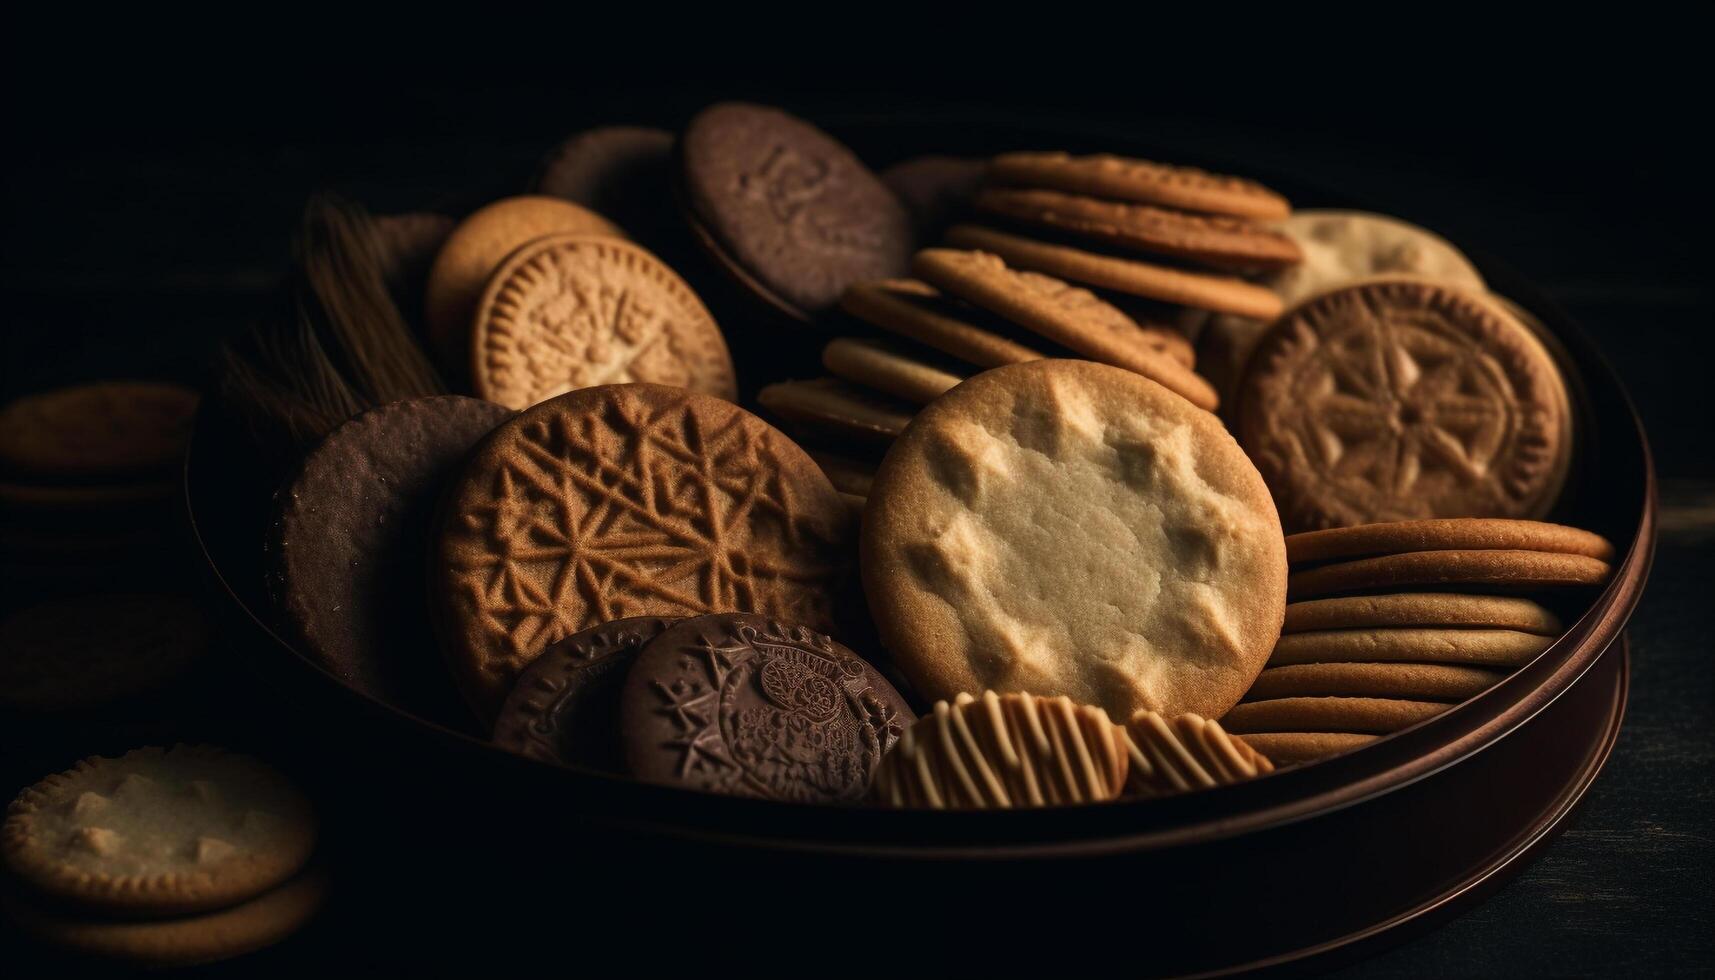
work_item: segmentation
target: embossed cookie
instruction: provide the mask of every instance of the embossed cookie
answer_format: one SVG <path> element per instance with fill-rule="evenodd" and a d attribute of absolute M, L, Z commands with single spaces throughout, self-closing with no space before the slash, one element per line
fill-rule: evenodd
<path fill-rule="evenodd" d="M 462 220 L 446 239 L 431 266 L 423 303 L 429 344 L 438 362 L 460 380 L 469 369 L 472 322 L 490 276 L 513 251 L 528 242 L 548 234 L 584 234 L 624 238 L 624 232 L 604 217 L 576 204 L 554 197 L 535 195 L 502 199 L 477 210 Z"/>
<path fill-rule="evenodd" d="M 1214 215 L 1201 215 L 1147 205 L 1130 204 L 1041 189 L 989 187 L 976 194 L 973 204 L 977 211 L 1040 227 L 1122 247 L 1210 265 L 1246 270 L 1274 269 L 1299 263 L 1304 255 L 1294 240 L 1271 227 L 1243 219 Z"/>
<path fill-rule="evenodd" d="M 884 458 L 868 500 L 860 551 L 865 591 L 883 642 L 921 695 L 943 699 L 971 689 L 1063 695 L 1125 717 L 1140 709 L 1218 717 L 1248 688 L 1276 642 L 1284 604 L 1285 552 L 1272 503 L 1254 468 L 1214 417 L 1132 372 L 1084 361 L 1045 360 L 999 368 L 977 375 L 924 409 Z"/>
<path fill-rule="evenodd" d="M 825 346 L 822 357 L 824 367 L 836 377 L 915 404 L 927 404 L 962 381 L 965 375 L 957 372 L 956 367 L 907 349 L 901 345 L 856 338 L 836 338 Z"/>
<path fill-rule="evenodd" d="M 1155 346 L 1132 319 L 1087 291 L 1048 276 L 1008 268 L 1000 258 L 986 253 L 934 248 L 920 251 L 912 262 L 913 271 L 930 284 L 1004 317 L 1094 360 L 1131 370 L 1161 384 L 1201 408 L 1214 409 L 1217 397 L 1206 382 Z"/>
<path fill-rule="evenodd" d="M 145 382 L 111 382 L 61 388 L 17 399 L 0 410 L 0 471 L 31 477 L 88 478 L 154 473 L 174 467 L 181 461 L 187 446 L 198 403 L 197 393 L 177 385 Z"/>
<path fill-rule="evenodd" d="M 1605 561 L 1613 560 L 1615 547 L 1599 534 L 1564 525 L 1528 520 L 1449 518 L 1367 524 L 1303 532 L 1287 536 L 1286 543 L 1289 562 L 1299 564 L 1419 551 L 1504 549 L 1575 554 Z"/>
<path fill-rule="evenodd" d="M 764 387 L 757 395 L 757 402 L 769 412 L 781 418 L 813 430 L 857 437 L 872 442 L 886 442 L 898 436 L 910 422 L 915 405 L 873 393 L 836 379 L 820 378 L 780 382 Z"/>
<path fill-rule="evenodd" d="M 293 876 L 306 863 L 315 841 L 315 824 L 308 803 L 281 774 L 253 759 L 206 746 L 136 749 L 116 759 L 93 757 L 24 790 L 11 804 L 0 832 L 0 855 L 8 871 L 33 888 L 84 907 L 151 915 L 190 913 L 225 907 L 257 896 Z"/>
<path fill-rule="evenodd" d="M 24 711 L 60 711 L 93 708 L 160 690 L 195 664 L 207 651 L 213 629 L 198 604 L 188 596 L 168 594 L 117 594 L 58 599 L 15 610 L 0 621 L 0 705 Z"/>
<path fill-rule="evenodd" d="M 1518 597 L 1429 592 L 1409 592 L 1366 596 L 1350 596 L 1289 602 L 1286 608 L 1283 633 L 1371 627 L 1460 627 L 1506 629 L 1557 637 L 1564 629 L 1558 616 L 1531 599 Z"/>
<path fill-rule="evenodd" d="M 1553 506 L 1567 471 L 1571 447 L 1564 423 L 1568 404 L 1561 377 L 1544 349 L 1521 324 L 1480 298 L 1431 282 L 1390 278 L 1328 292 L 1295 308 L 1265 334 L 1248 362 L 1238 405 L 1238 437 L 1270 485 L 1289 531 L 1437 517 L 1537 518 Z"/>
<path fill-rule="evenodd" d="M 1156 712 L 1144 710 L 1135 713 L 1125 728 L 1131 760 L 1127 790 L 1130 795 L 1149 797 L 1165 796 L 1240 782 L 1274 771 L 1273 764 L 1239 737 L 1228 734 L 1218 722 L 1193 714 L 1184 714 L 1168 719 Z"/>
<path fill-rule="evenodd" d="M 397 401 L 361 414 L 335 430 L 307 456 L 295 478 L 278 496 L 271 541 L 271 588 L 284 628 L 297 647 L 345 683 L 390 705 L 445 720 L 457 704 L 433 655 L 434 643 L 422 581 L 439 496 L 460 471 L 473 447 L 513 412 L 492 402 L 457 395 Z"/>
<path fill-rule="evenodd" d="M 657 227 L 673 210 L 670 199 L 673 177 L 673 133 L 652 127 L 616 125 L 595 128 L 573 135 L 555 147 L 544 161 L 535 182 L 536 193 L 562 198 L 587 207 L 610 218 L 631 233 L 641 235 Z"/>
<path fill-rule="evenodd" d="M 1341 562 L 1295 571 L 1289 576 L 1289 596 L 1295 600 L 1341 593 L 1399 589 L 1409 587 L 1435 587 L 1467 592 L 1478 586 L 1496 591 L 1528 593 L 1545 589 L 1598 587 L 1605 584 L 1613 571 L 1609 563 L 1583 555 L 1507 550 L 1444 550 L 1398 554 Z"/>
<path fill-rule="evenodd" d="M 831 627 L 849 574 L 850 529 L 848 508 L 811 459 L 782 433 L 726 401 L 684 389 L 635 384 L 582 389 L 527 409 L 499 427 L 476 450 L 444 504 L 432 585 L 443 647 L 466 699 L 490 722 L 524 666 L 551 642 L 601 623 L 636 616 L 683 616 L 747 609 L 822 628 Z"/>
<path fill-rule="evenodd" d="M 514 252 L 496 269 L 477 307 L 471 340 L 471 370 L 477 395 L 518 410 L 571 390 L 605 384 L 647 382 L 690 388 L 731 400 L 737 397 L 733 363 L 718 325 L 689 286 L 645 249 L 611 237 L 572 235 L 542 236 Z"/>
<path fill-rule="evenodd" d="M 1074 156 L 1061 152 L 1015 152 L 1000 155 L 990 162 L 989 178 L 997 183 L 1046 188 L 1188 210 L 1267 220 L 1285 219 L 1291 212 L 1288 202 L 1278 194 L 1251 180 L 1206 172 L 1195 168 L 1111 155 Z"/>
<path fill-rule="evenodd" d="M 576 633 L 548 646 L 525 668 L 499 712 L 491 739 L 496 745 L 529 758 L 561 765 L 581 766 L 619 774 L 626 770 L 618 738 L 620 690 L 626 674 L 643 646 L 678 620 L 655 617 L 638 617 L 613 621 Z"/>
<path fill-rule="evenodd" d="M 937 701 L 932 712 L 910 727 L 881 762 L 872 794 L 879 803 L 895 808 L 992 809 L 1074 805 L 1114 800 L 1125 786 L 1131 752 L 1125 732 L 1099 707 L 1074 704 L 1069 698 L 984 692 L 980 698 L 962 692 L 951 702 Z"/>
<path fill-rule="evenodd" d="M 627 676 L 621 698 L 621 732 L 630 772 L 642 780 L 711 792 L 797 802 L 822 803 L 859 800 L 866 794 L 879 762 L 916 716 L 894 688 L 864 660 L 819 632 L 757 615 L 728 614 L 693 618 L 668 629 L 646 645 Z"/>
<path fill-rule="evenodd" d="M 1022 331 L 988 312 L 942 294 L 930 285 L 911 279 L 890 279 L 852 285 L 843 295 L 839 304 L 847 313 L 871 325 L 912 340 L 979 367 L 991 367 L 1040 359 L 1045 355 L 1033 338 L 1028 342 L 1009 336 Z"/>
<path fill-rule="evenodd" d="M 922 241 L 931 241 L 951 217 L 968 205 L 980 186 L 987 168 L 987 160 L 941 155 L 924 155 L 894 165 L 881 172 L 880 178 L 898 197 L 912 215 Z"/>
<path fill-rule="evenodd" d="M 915 241 L 911 217 L 897 197 L 844 146 L 808 123 L 773 108 L 739 103 L 722 103 L 705 108 L 689 124 L 680 141 L 681 179 L 694 224 L 719 261 L 742 272 L 743 285 L 760 287 L 764 300 L 800 316 L 813 316 L 831 307 L 850 284 L 902 274 Z"/>
<path fill-rule="evenodd" d="M 960 224 L 947 231 L 946 244 L 959 248 L 987 252 L 1001 257 L 1009 265 L 1078 283 L 1167 303 L 1270 320 L 1281 314 L 1282 302 L 1268 289 L 1234 276 L 1197 272 L 1041 241 L 977 225 Z"/>

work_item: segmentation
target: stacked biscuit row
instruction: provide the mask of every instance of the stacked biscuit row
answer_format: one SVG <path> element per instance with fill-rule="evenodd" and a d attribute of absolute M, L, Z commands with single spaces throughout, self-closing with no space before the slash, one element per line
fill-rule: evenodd
<path fill-rule="evenodd" d="M 1562 618 L 1554 610 L 1570 597 L 1578 607 L 1610 576 L 1613 547 L 1598 535 L 1562 526 L 1527 522 L 1456 519 L 1367 525 L 1291 535 L 1286 538 L 1291 570 L 1283 632 L 1264 670 L 1222 722 L 1278 763 L 1304 762 L 1345 751 L 1429 719 L 1494 686 L 1548 648 L 1563 632 Z"/>

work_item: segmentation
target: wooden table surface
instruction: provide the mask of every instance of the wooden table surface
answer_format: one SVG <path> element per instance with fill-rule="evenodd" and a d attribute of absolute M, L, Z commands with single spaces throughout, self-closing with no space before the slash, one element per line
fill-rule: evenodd
<path fill-rule="evenodd" d="M 1429 136 L 1399 130 L 1355 135 L 1331 117 L 1294 129 L 1260 116 L 1215 122 L 1110 109 L 1094 123 L 1145 128 L 1154 142 L 1200 156 L 1255 160 L 1259 169 L 1308 174 L 1505 259 L 1538 283 L 1598 340 L 1639 405 L 1656 453 L 1663 500 L 1660 546 L 1648 590 L 1630 626 L 1633 666 L 1630 709 L 1614 755 L 1566 830 L 1529 869 L 1485 903 L 1415 941 L 1342 970 L 1349 977 L 1607 974 L 1707 974 L 1715 960 L 1715 669 L 1715 412 L 1710 399 L 1715 301 L 1707 275 L 1708 251 L 1673 214 L 1634 205 L 1652 179 L 1672 183 L 1676 164 L 1617 150 L 1567 169 L 1544 166 L 1571 144 L 1554 117 L 1534 128 L 1484 127 L 1491 153 L 1453 153 Z M 518 186 L 543 148 L 584 121 L 672 120 L 706 98 L 698 92 L 598 93 L 575 110 L 506 93 L 422 95 L 403 114 L 385 119 L 317 102 L 314 113 L 283 103 L 240 124 L 211 123 L 219 106 L 139 123 L 114 109 L 111 129 L 73 129 L 25 111 L 21 125 L 37 138 L 16 142 L 8 159 L 0 272 L 0 396 L 103 375 L 199 379 L 212 340 L 241 325 L 257 294 L 279 275 L 297 209 L 310 190 L 335 185 L 380 211 L 442 206 Z M 810 105 L 886 112 L 883 103 L 824 95 Z M 1595 193 L 1599 179 L 1631 181 L 1631 197 Z M 1708 205 L 1706 189 L 1681 205 Z M 665 108 L 638 110 L 646 98 Z"/>

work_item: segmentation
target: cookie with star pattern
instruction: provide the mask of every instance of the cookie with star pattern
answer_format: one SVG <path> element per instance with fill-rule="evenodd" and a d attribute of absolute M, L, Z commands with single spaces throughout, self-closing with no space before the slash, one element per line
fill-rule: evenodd
<path fill-rule="evenodd" d="M 894 687 L 866 661 L 820 632 L 760 615 L 699 616 L 668 629 L 646 645 L 626 678 L 621 697 L 621 735 L 630 772 L 645 781 L 718 793 L 795 802 L 829 803 L 862 800 L 882 758 L 916 716 Z"/>
<path fill-rule="evenodd" d="M 660 385 L 634 384 L 585 388 L 536 405 L 499 426 L 475 451 L 444 503 L 432 583 L 442 645 L 459 687 L 480 716 L 491 721 L 523 667 L 553 641 L 601 623 L 634 616 L 693 616 L 716 612 L 755 612 L 826 630 L 847 601 L 852 531 L 849 509 L 811 458 L 782 433 L 737 406 L 709 395 Z"/>

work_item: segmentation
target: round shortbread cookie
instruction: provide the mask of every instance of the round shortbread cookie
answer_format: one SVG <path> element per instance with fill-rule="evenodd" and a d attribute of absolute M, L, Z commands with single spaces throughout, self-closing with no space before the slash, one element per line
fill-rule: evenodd
<path fill-rule="evenodd" d="M 1555 637 L 1502 629 L 1449 629 L 1401 627 L 1395 628 L 1318 630 L 1281 635 L 1268 662 L 1270 667 L 1310 663 L 1362 663 L 1385 662 L 1446 663 L 1509 668 L 1523 666 L 1554 643 Z"/>
<path fill-rule="evenodd" d="M 1153 711 L 1136 711 L 1126 728 L 1131 757 L 1127 794 L 1152 797 L 1176 794 L 1244 781 L 1271 772 L 1275 766 L 1242 739 L 1226 732 L 1219 723 L 1191 713 L 1168 719 Z"/>
<path fill-rule="evenodd" d="M 857 437 L 874 442 L 886 442 L 896 438 L 908 426 L 916 406 L 872 393 L 833 378 L 786 381 L 766 386 L 758 392 L 757 401 L 763 408 L 785 420 L 826 432 Z"/>
<path fill-rule="evenodd" d="M 1301 696 L 1355 696 L 1443 701 L 1460 701 L 1485 691 L 1507 676 L 1506 672 L 1456 664 L 1384 663 L 1309 663 L 1269 667 L 1260 674 L 1244 698 L 1249 701 Z"/>
<path fill-rule="evenodd" d="M 1278 637 L 1284 601 L 1285 552 L 1272 502 L 1254 469 L 1216 419 L 1148 379 L 1124 370 L 1084 361 L 1045 360 L 999 368 L 977 375 L 923 410 L 889 451 L 877 473 L 865 515 L 861 560 L 866 591 L 880 634 L 900 667 L 925 698 L 950 698 L 970 689 L 1064 695 L 1124 718 L 1139 709 L 1218 716 L 1248 688 Z"/>
<path fill-rule="evenodd" d="M 138 748 L 116 759 L 91 757 L 26 789 L 12 802 L 0 834 L 0 853 L 8 870 L 33 888 L 89 908 L 168 916 L 225 907 L 260 895 L 296 874 L 309 858 L 316 836 L 310 805 L 284 776 L 254 759 L 211 747 Z"/>
<path fill-rule="evenodd" d="M 1247 270 L 1291 266 L 1303 260 L 1302 251 L 1293 239 L 1267 225 L 1228 216 L 1204 215 L 1146 205 L 1122 203 L 1049 190 L 991 187 L 981 190 L 972 202 L 977 210 L 1015 221 L 1127 248 L 1210 265 Z"/>
<path fill-rule="evenodd" d="M 898 345 L 858 338 L 837 338 L 827 343 L 822 356 L 823 365 L 831 374 L 855 384 L 862 385 L 914 404 L 927 404 L 964 380 L 965 376 L 940 363 Z"/>
<path fill-rule="evenodd" d="M 1062 152 L 1033 151 L 1005 153 L 991 160 L 987 177 L 995 183 L 1052 188 L 1078 193 L 1196 211 L 1265 220 L 1284 219 L 1292 212 L 1286 199 L 1253 180 L 1212 173 L 1194 168 L 1106 154 L 1075 156 Z"/>
<path fill-rule="evenodd" d="M 1606 583 L 1613 570 L 1608 563 L 1588 556 L 1515 550 L 1441 550 L 1388 555 L 1324 565 L 1292 572 L 1289 581 L 1289 597 L 1294 600 L 1340 593 L 1420 587 L 1470 588 L 1477 586 L 1510 592 L 1528 592 L 1548 588 L 1598 587 Z"/>
<path fill-rule="evenodd" d="M 430 269 L 423 303 L 429 346 L 441 365 L 462 380 L 470 362 L 470 337 L 476 310 L 492 272 L 519 247 L 539 237 L 552 234 L 584 234 L 624 238 L 624 233 L 607 219 L 583 207 L 555 197 L 536 195 L 507 198 L 492 203 L 466 216 L 446 238 Z"/>
<path fill-rule="evenodd" d="M 1297 533 L 1286 537 L 1288 560 L 1294 565 L 1410 552 L 1448 550 L 1515 550 L 1580 555 L 1603 561 L 1611 561 L 1615 554 L 1614 546 L 1599 534 L 1567 526 L 1536 521 L 1484 518 L 1449 518 L 1359 525 Z"/>
<path fill-rule="evenodd" d="M 5 903 L 8 914 L 23 930 L 42 942 L 74 953 L 152 969 L 184 967 L 230 959 L 276 944 L 305 926 L 321 908 L 327 893 L 327 876 L 314 867 L 265 894 L 233 906 L 202 914 L 158 920 L 78 919 L 32 909 L 27 901 L 8 895 Z"/>
<path fill-rule="evenodd" d="M 1378 736 L 1353 733 L 1307 732 L 1286 733 L 1255 733 L 1245 736 L 1245 741 L 1280 766 L 1311 762 L 1340 754 L 1361 747 L 1377 740 Z"/>
<path fill-rule="evenodd" d="M 974 225 L 958 225 L 947 231 L 946 244 L 959 248 L 982 251 L 1000 256 L 1007 264 L 1073 282 L 1185 306 L 1270 320 L 1281 314 L 1284 305 L 1270 290 L 1237 277 L 1190 271 L 1053 244 Z"/>
<path fill-rule="evenodd" d="M 1216 405 L 1215 393 L 1201 378 L 1163 350 L 1159 341 L 1153 341 L 1129 316 L 1089 292 L 1048 276 L 1008 268 L 999 257 L 986 253 L 936 248 L 921 250 L 912 261 L 913 272 L 932 285 L 1038 333 L 1086 358 L 1130 370 L 1161 384 L 1201 408 L 1212 410 Z"/>
<path fill-rule="evenodd" d="M 494 272 L 476 309 L 470 344 L 470 373 L 477 396 L 519 410 L 565 392 L 599 385 L 645 382 L 697 390 L 729 400 L 737 399 L 734 367 L 720 328 L 689 285 L 646 250 L 617 238 L 583 235 L 553 235 L 537 238 L 511 254 Z"/>
<path fill-rule="evenodd" d="M 1427 592 L 1341 597 L 1291 602 L 1286 607 L 1283 633 L 1374 627 L 1451 627 L 1505 629 L 1556 637 L 1564 630 L 1560 618 L 1531 598 Z"/>
<path fill-rule="evenodd" d="M 1447 703 L 1375 697 L 1286 697 L 1271 700 L 1246 702 L 1237 705 L 1223 717 L 1222 724 L 1229 731 L 1242 735 L 1269 732 L 1325 731 L 1380 735 L 1398 731 L 1445 712 L 1449 707 Z"/>
<path fill-rule="evenodd" d="M 199 400 L 197 393 L 177 385 L 142 382 L 109 382 L 62 388 L 20 398 L 0 408 L 0 471 L 46 478 L 88 478 L 160 472 L 179 463 L 186 451 Z"/>
<path fill-rule="evenodd" d="M 844 311 L 865 322 L 983 368 L 1042 359 L 1042 351 L 973 322 L 980 318 L 993 318 L 991 314 L 944 295 L 928 284 L 909 279 L 890 279 L 853 285 L 843 295 L 839 304 Z"/>

